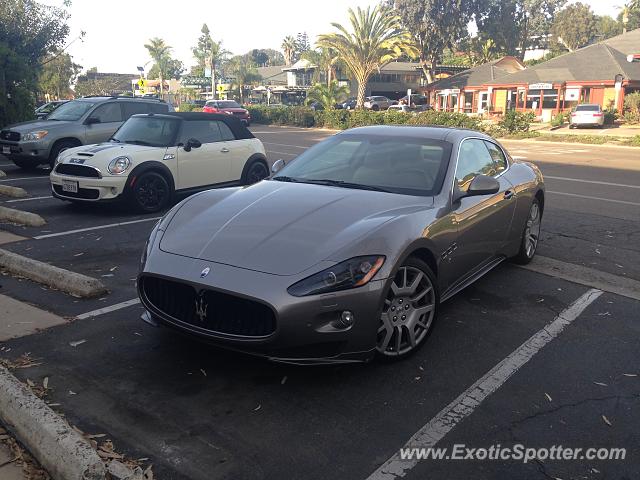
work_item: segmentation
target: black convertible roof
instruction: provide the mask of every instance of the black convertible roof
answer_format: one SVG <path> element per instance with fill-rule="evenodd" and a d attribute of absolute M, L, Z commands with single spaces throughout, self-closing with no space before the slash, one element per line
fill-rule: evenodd
<path fill-rule="evenodd" d="M 207 121 L 216 120 L 224 122 L 232 131 L 237 139 L 246 139 L 255 138 L 254 136 L 241 121 L 232 115 L 226 114 L 221 114 L 197 112 L 169 112 L 161 114 L 139 114 L 133 116 L 140 117 L 147 117 L 151 116 L 156 117 L 177 117 L 185 121 Z"/>

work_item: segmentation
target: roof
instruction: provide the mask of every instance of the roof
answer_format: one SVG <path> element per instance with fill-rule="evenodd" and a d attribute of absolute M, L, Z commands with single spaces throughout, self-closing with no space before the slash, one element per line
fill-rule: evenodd
<path fill-rule="evenodd" d="M 157 114 L 141 114 L 133 115 L 133 117 L 177 117 L 186 121 L 209 121 L 216 120 L 224 122 L 232 131 L 237 139 L 244 139 L 255 138 L 253 134 L 249 131 L 239 119 L 232 115 L 198 112 L 167 112 L 169 113 Z"/>
<path fill-rule="evenodd" d="M 477 86 L 493 82 L 515 72 L 519 72 L 525 68 L 523 64 L 517 58 L 510 56 L 506 56 L 501 58 L 466 70 L 451 76 L 432 83 L 426 87 L 430 90 L 439 90 L 459 88 L 464 88 L 467 86 Z"/>
<path fill-rule="evenodd" d="M 542 82 L 549 83 L 561 83 L 569 81 L 608 81 L 613 82 L 616 75 L 621 74 L 627 79 L 640 81 L 640 62 L 627 62 L 626 56 L 633 53 L 640 53 L 640 28 L 559 56 L 542 63 L 500 79 L 500 82 L 491 81 L 485 83 L 494 84 L 529 84 Z"/>
<path fill-rule="evenodd" d="M 314 69 L 318 66 L 313 64 L 313 63 L 306 59 L 301 59 L 297 61 L 297 62 L 290 66 L 282 68 L 283 71 L 296 70 L 301 70 Z"/>
<path fill-rule="evenodd" d="M 283 72 L 283 66 L 268 66 L 266 67 L 259 67 L 256 69 L 259 74 L 262 78 L 262 82 L 271 83 L 278 83 L 287 84 L 287 79 L 286 72 Z"/>

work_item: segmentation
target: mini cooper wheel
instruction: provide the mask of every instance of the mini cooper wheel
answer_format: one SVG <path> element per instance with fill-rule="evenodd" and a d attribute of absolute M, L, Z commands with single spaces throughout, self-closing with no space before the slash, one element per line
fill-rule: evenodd
<path fill-rule="evenodd" d="M 541 222 L 542 210 L 538 198 L 534 198 L 526 221 L 521 241 L 520 249 L 518 253 L 513 259 L 516 263 L 523 264 L 527 264 L 532 260 L 535 255 L 539 241 L 541 228 Z"/>
<path fill-rule="evenodd" d="M 140 211 L 148 213 L 156 212 L 163 209 L 169 201 L 171 193 L 169 184 L 163 175 L 155 172 L 149 172 L 143 174 L 138 178 L 133 187 L 132 192 L 133 199 L 136 206 Z"/>
<path fill-rule="evenodd" d="M 378 354 L 386 358 L 395 359 L 404 358 L 418 349 L 426 340 L 436 316 L 439 298 L 435 278 L 431 270 L 426 263 L 416 258 L 409 257 L 397 271 L 387 292 L 381 314 L 376 347 Z"/>
<path fill-rule="evenodd" d="M 260 181 L 269 176 L 269 171 L 267 165 L 261 161 L 254 161 L 248 168 L 246 172 L 242 181 L 243 185 L 251 185 Z"/>

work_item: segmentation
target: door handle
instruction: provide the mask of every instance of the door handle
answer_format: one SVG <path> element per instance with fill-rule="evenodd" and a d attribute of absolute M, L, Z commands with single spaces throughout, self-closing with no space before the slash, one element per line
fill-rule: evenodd
<path fill-rule="evenodd" d="M 219 151 L 223 153 L 228 153 L 230 150 L 228 148 L 224 147 Z"/>
<path fill-rule="evenodd" d="M 514 196 L 514 192 L 511 190 L 507 190 L 506 192 L 505 190 L 504 197 L 506 199 L 510 199 Z"/>

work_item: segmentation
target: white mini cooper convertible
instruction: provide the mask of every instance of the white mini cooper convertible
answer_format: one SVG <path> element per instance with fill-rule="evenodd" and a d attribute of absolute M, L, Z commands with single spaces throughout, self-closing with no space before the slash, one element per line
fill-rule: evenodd
<path fill-rule="evenodd" d="M 103 202 L 121 200 L 143 212 L 154 212 L 165 208 L 174 196 L 216 187 L 253 184 L 269 175 L 264 146 L 239 120 L 230 115 L 202 113 L 170 113 L 162 114 L 134 115 L 122 125 L 109 142 L 69 149 L 59 155 L 50 176 L 53 195 L 60 199 L 77 202 Z"/>

